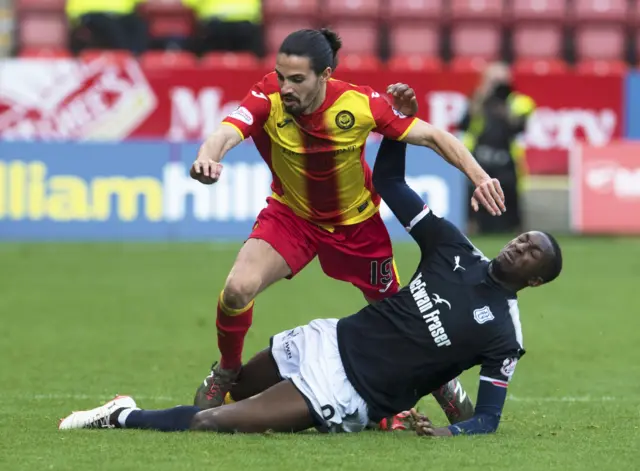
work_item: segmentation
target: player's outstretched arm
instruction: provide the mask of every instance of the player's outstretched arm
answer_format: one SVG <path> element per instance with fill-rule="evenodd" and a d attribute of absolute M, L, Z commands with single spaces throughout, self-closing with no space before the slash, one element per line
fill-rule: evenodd
<path fill-rule="evenodd" d="M 378 193 L 404 227 L 409 228 L 415 217 L 422 213 L 425 208 L 425 204 L 418 194 L 408 186 L 405 179 L 406 143 L 384 138 L 380 146 L 373 169 L 373 183 Z"/>
<path fill-rule="evenodd" d="M 485 207 L 490 214 L 498 216 L 506 210 L 504 202 L 504 195 L 498 180 L 490 177 L 482 168 L 464 145 L 449 132 L 439 129 L 423 121 L 417 119 L 415 123 L 403 140 L 407 143 L 431 148 L 446 160 L 465 174 L 473 183 L 476 188 L 471 204 L 476 212 L 479 208 L 479 204 Z"/>
<path fill-rule="evenodd" d="M 431 422 L 426 416 L 419 414 L 414 410 L 411 411 L 414 423 L 414 428 L 418 435 L 435 437 L 440 436 L 472 435 L 493 433 L 497 431 L 506 397 L 507 388 L 495 385 L 491 382 L 482 380 L 479 387 L 477 402 L 474 415 L 471 419 L 451 425 L 447 427 L 435 428 Z"/>
<path fill-rule="evenodd" d="M 227 152 L 239 144 L 243 140 L 241 134 L 233 127 L 229 125 L 221 125 L 218 129 L 211 134 L 203 143 L 199 149 L 197 158 L 193 164 L 190 172 L 190 176 L 204 184 L 211 184 L 216 182 L 220 177 L 222 166 L 220 163 Z"/>

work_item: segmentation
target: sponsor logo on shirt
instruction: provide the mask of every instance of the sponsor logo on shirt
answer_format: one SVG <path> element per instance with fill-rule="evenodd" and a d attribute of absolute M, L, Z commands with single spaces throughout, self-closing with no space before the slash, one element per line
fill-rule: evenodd
<path fill-rule="evenodd" d="M 500 371 L 504 376 L 510 379 L 514 373 L 516 366 L 518 360 L 515 358 L 508 358 L 503 361 L 503 365 Z"/>
<path fill-rule="evenodd" d="M 450 346 L 451 342 L 440 320 L 440 310 L 433 308 L 440 304 L 445 304 L 451 310 L 451 304 L 446 300 L 434 293 L 432 300 L 426 290 L 426 283 L 422 279 L 422 273 L 419 273 L 417 277 L 410 283 L 410 291 L 417 306 L 432 336 L 434 341 L 438 347 Z"/>
<path fill-rule="evenodd" d="M 240 121 L 248 125 L 252 125 L 254 121 L 252 113 L 246 108 L 242 106 L 240 106 L 229 115 L 229 117 Z"/>

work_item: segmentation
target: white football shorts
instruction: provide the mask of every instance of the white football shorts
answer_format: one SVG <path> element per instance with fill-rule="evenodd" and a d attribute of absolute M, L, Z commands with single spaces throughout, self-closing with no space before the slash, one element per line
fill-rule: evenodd
<path fill-rule="evenodd" d="M 271 340 L 271 352 L 282 378 L 291 380 L 306 400 L 310 410 L 317 423 L 317 429 L 322 432 L 361 432 L 369 423 L 367 405 L 350 383 L 346 376 L 338 349 L 337 338 L 337 319 L 320 319 L 273 336 Z"/>

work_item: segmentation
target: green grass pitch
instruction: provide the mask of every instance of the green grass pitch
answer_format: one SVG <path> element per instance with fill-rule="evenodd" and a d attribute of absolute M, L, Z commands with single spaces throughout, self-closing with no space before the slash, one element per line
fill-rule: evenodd
<path fill-rule="evenodd" d="M 169 434 L 124 430 L 58 432 L 57 420 L 73 409 L 92 408 L 117 393 L 132 394 L 144 408 L 162 408 L 192 402 L 193 392 L 217 354 L 214 325 L 216 300 L 239 246 L 234 244 L 0 244 L 0 469 L 5 470 L 274 470 L 388 470 L 392 469 L 515 470 L 638 470 L 640 461 L 640 239 L 564 238 L 565 272 L 554 285 L 524 292 L 519 300 L 527 353 L 517 367 L 500 429 L 494 436 L 431 440 L 408 433 L 387 434 L 378 432 L 325 436 L 311 432 L 299 435 L 219 436 L 212 434 Z M 294 280 L 279 283 L 258 298 L 253 325 L 246 342 L 246 357 L 266 346 L 270 335 L 316 318 L 348 315 L 365 303 L 354 287 L 325 278 L 315 262 Z M 398 244 L 395 251 L 404 283 L 416 267 L 417 248 L 413 244 Z M 489 257 L 494 255 L 505 240 L 481 238 L 474 241 Z M 446 421 L 434 401 L 428 397 L 421 405 L 438 425 Z M 463 375 L 464 386 L 475 397 L 477 369 Z"/>

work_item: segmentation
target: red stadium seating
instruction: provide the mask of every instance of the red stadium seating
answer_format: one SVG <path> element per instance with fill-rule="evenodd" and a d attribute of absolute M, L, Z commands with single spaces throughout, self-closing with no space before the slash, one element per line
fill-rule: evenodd
<path fill-rule="evenodd" d="M 619 60 L 623 59 L 625 50 L 625 32 L 621 27 L 614 25 L 588 25 L 584 26 L 577 26 L 575 34 L 575 41 L 576 55 L 579 60 L 591 59 L 606 60 Z"/>
<path fill-rule="evenodd" d="M 484 0 L 480 1 L 474 0 L 450 0 L 450 12 L 452 21 L 463 20 L 502 20 L 504 17 L 504 0 Z"/>
<path fill-rule="evenodd" d="M 22 48 L 19 53 L 19 58 L 40 59 L 52 59 L 71 58 L 72 56 L 69 50 L 62 48 L 28 48 Z"/>
<path fill-rule="evenodd" d="M 67 41 L 67 25 L 66 18 L 59 14 L 41 13 L 25 13 L 21 15 L 21 19 L 19 27 L 19 41 L 20 47 L 30 48 L 33 47 L 50 47 L 55 48 L 62 47 L 66 47 Z"/>
<path fill-rule="evenodd" d="M 381 11 L 381 0 L 325 0 L 321 6 L 322 16 L 331 24 L 334 20 L 354 19 L 360 20 L 371 19 L 375 19 L 379 18 Z"/>
<path fill-rule="evenodd" d="M 196 58 L 192 53 L 181 51 L 149 51 L 141 55 L 140 62 L 141 66 L 146 69 L 161 69 L 182 68 L 195 67 L 199 64 Z"/>
<path fill-rule="evenodd" d="M 379 30 L 378 26 L 375 22 L 361 21 L 346 21 L 333 24 L 333 29 L 339 34 L 342 39 L 342 47 L 340 54 L 377 54 L 379 43 Z"/>
<path fill-rule="evenodd" d="M 446 19 L 445 0 L 394 0 L 387 2 L 387 7 L 384 14 L 391 22 L 396 21 L 411 21 L 434 20 L 441 22 Z"/>
<path fill-rule="evenodd" d="M 509 11 L 509 17 L 514 21 L 533 21 L 560 22 L 567 20 L 567 0 L 511 0 Z"/>
<path fill-rule="evenodd" d="M 495 59 L 499 57 L 501 42 L 501 30 L 497 24 L 483 23 L 466 23 L 453 26 L 451 40 L 452 51 L 455 57 L 478 57 L 488 59 Z"/>
<path fill-rule="evenodd" d="M 536 22 L 521 25 L 513 30 L 513 49 L 515 57 L 520 59 L 529 58 L 555 58 L 561 56 L 563 40 L 563 32 L 560 25 L 549 24 L 542 22 Z"/>
<path fill-rule="evenodd" d="M 274 53 L 278 51 L 283 40 L 291 33 L 300 29 L 313 28 L 317 26 L 312 19 L 291 20 L 285 20 L 273 21 L 266 25 L 265 38 L 266 48 L 268 53 Z"/>
<path fill-rule="evenodd" d="M 348 54 L 339 56 L 339 70 L 377 71 L 383 66 L 378 56 L 374 55 L 352 54 Z"/>
<path fill-rule="evenodd" d="M 607 61 L 599 60 L 584 60 L 576 64 L 576 72 L 577 72 L 583 75 L 596 75 L 601 76 L 608 75 L 623 76 L 628 71 L 629 67 L 624 61 L 618 60 Z"/>
<path fill-rule="evenodd" d="M 572 17 L 576 22 L 581 23 L 587 21 L 600 23 L 605 22 L 617 22 L 622 23 L 626 22 L 629 14 L 629 2 L 626 0 L 573 0 Z"/>
<path fill-rule="evenodd" d="M 79 54 L 80 59 L 84 61 L 89 62 L 100 59 L 110 63 L 116 63 L 118 64 L 126 62 L 133 59 L 133 55 L 129 51 L 123 50 L 102 50 L 86 49 Z"/>
<path fill-rule="evenodd" d="M 482 72 L 488 66 L 489 62 L 486 58 L 478 57 L 454 57 L 449 65 L 450 70 L 456 72 L 464 73 L 468 73 L 472 72 L 477 73 Z"/>
<path fill-rule="evenodd" d="M 435 23 L 414 24 L 410 24 L 398 24 L 391 26 L 389 39 L 390 41 L 391 55 L 410 55 L 439 56 L 440 50 L 441 30 Z"/>
<path fill-rule="evenodd" d="M 513 63 L 513 72 L 540 75 L 565 74 L 569 69 L 568 64 L 560 59 L 541 59 L 526 58 L 522 59 L 518 59 Z"/>
<path fill-rule="evenodd" d="M 193 34 L 195 22 L 193 12 L 182 5 L 180 0 L 161 0 L 163 1 L 145 2 L 142 5 L 142 11 L 148 22 L 149 32 L 150 36 L 154 38 L 181 37 L 188 37 Z"/>
<path fill-rule="evenodd" d="M 53 12 L 64 12 L 66 0 L 16 0 L 15 5 L 16 11 L 21 12 L 42 12 L 46 11 Z"/>
<path fill-rule="evenodd" d="M 314 17 L 319 14 L 319 0 L 263 0 L 263 12 L 266 20 L 268 21 L 274 18 L 300 18 L 298 17 L 307 18 Z"/>
<path fill-rule="evenodd" d="M 410 55 L 399 55 L 391 58 L 387 64 L 387 68 L 395 72 L 418 71 L 427 71 L 431 72 L 440 71 L 443 66 L 442 62 L 438 57 L 432 56 Z"/>
<path fill-rule="evenodd" d="M 251 53 L 218 52 L 212 52 L 205 55 L 200 62 L 201 66 L 206 68 L 219 69 L 253 70 L 261 66 L 261 62 L 257 57 Z"/>

